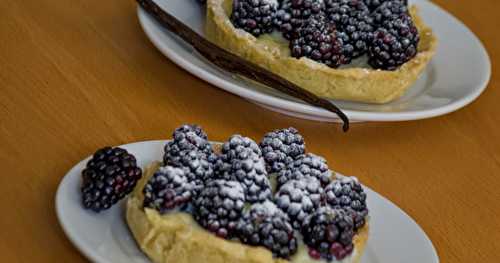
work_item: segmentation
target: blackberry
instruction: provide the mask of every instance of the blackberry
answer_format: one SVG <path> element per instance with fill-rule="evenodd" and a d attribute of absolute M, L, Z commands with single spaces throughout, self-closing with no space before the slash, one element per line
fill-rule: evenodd
<path fill-rule="evenodd" d="M 313 15 L 320 14 L 324 11 L 324 0 L 282 0 L 280 10 L 278 11 L 274 22 L 275 26 L 280 30 L 285 38 L 289 40 L 293 39 L 298 37 L 298 31 L 309 17 Z"/>
<path fill-rule="evenodd" d="M 257 37 L 262 34 L 273 32 L 273 22 L 278 6 L 277 0 L 234 0 L 233 5 L 233 10 L 231 16 L 231 21 L 236 28 L 240 28 L 248 32 Z"/>
<path fill-rule="evenodd" d="M 266 172 L 264 159 L 262 157 L 260 149 L 255 142 L 247 137 L 243 137 L 240 135 L 233 135 L 228 142 L 224 143 L 220 157 L 216 165 L 217 175 L 220 178 L 227 180 L 231 180 L 240 182 L 244 189 L 246 201 L 251 203 L 264 201 L 272 198 L 272 194 L 271 185 Z"/>
<path fill-rule="evenodd" d="M 221 150 L 221 158 L 225 158 L 225 160 L 230 160 L 239 158 L 240 153 L 243 152 L 243 149 L 248 149 L 250 153 L 251 153 L 260 157 L 263 155 L 259 147 L 252 139 L 237 134 L 230 137 L 228 141 L 223 144 Z"/>
<path fill-rule="evenodd" d="M 318 62 L 328 65 L 329 67 L 336 68 L 349 61 L 344 55 L 343 42 L 337 35 L 334 24 L 330 23 L 325 17 L 324 15 L 319 15 L 315 16 L 311 16 L 298 31 L 298 36 L 290 41 L 291 56 L 297 58 L 306 57 Z"/>
<path fill-rule="evenodd" d="M 345 209 L 347 211 L 353 216 L 354 228 L 356 230 L 364 226 L 368 211 L 366 201 L 366 194 L 361 185 L 355 177 L 344 177 L 342 176 L 325 187 L 325 200 L 327 204 L 333 208 Z"/>
<path fill-rule="evenodd" d="M 307 177 L 314 177 L 319 180 L 319 181 L 323 187 L 330 183 L 331 179 L 332 173 L 329 169 L 325 159 L 324 158 L 311 153 L 299 156 L 284 169 L 279 172 L 277 178 L 278 188 L 282 185 L 291 180 L 296 180 L 301 179 Z"/>
<path fill-rule="evenodd" d="M 132 191 L 140 178 L 142 177 L 142 171 L 137 165 L 135 157 L 124 149 L 117 147 L 113 148 L 109 147 L 105 147 L 96 151 L 91 159 L 87 162 L 86 167 L 82 172 L 82 178 L 83 180 L 81 188 L 82 196 L 82 201 L 84 208 L 99 212 L 108 209 Z"/>
<path fill-rule="evenodd" d="M 260 144 L 261 150 L 266 163 L 266 168 L 269 173 L 278 172 L 285 168 L 290 163 L 299 155 L 304 154 L 305 150 L 305 144 L 303 138 L 295 128 L 291 127 L 286 129 L 276 130 L 265 135 Z"/>
<path fill-rule="evenodd" d="M 291 14 L 288 9 L 284 9 L 280 8 L 277 11 L 273 20 L 273 24 L 274 28 L 281 32 L 282 32 L 282 35 L 287 39 L 291 39 L 290 35 L 294 27 L 291 25 L 292 18 Z M 294 20 L 294 22 L 300 21 L 298 20 Z"/>
<path fill-rule="evenodd" d="M 197 136 L 207 141 L 208 137 L 204 130 L 198 125 L 194 124 L 185 124 L 175 129 L 173 136 L 174 139 L 181 139 L 183 138 L 178 138 L 179 136 L 183 136 L 187 137 L 189 133 L 193 133 Z"/>
<path fill-rule="evenodd" d="M 336 28 L 342 37 L 344 46 L 344 55 L 349 59 L 358 57 L 364 54 L 368 48 L 368 44 L 371 40 L 373 36 L 373 20 L 368 9 L 364 3 L 358 0 L 326 0 L 325 2 L 327 18 L 336 25 Z"/>
<path fill-rule="evenodd" d="M 272 202 L 268 201 L 263 204 L 256 204 L 251 207 L 249 212 L 245 213 L 243 217 L 239 222 L 237 227 L 238 237 L 243 243 L 255 246 L 262 246 L 268 249 L 272 252 L 274 257 L 284 258 L 287 259 L 297 251 L 297 239 L 294 232 L 287 215 L 281 212 Z"/>
<path fill-rule="evenodd" d="M 218 237 L 230 239 L 234 236 L 238 220 L 241 218 L 245 202 L 245 196 L 243 188 L 239 182 L 233 181 L 217 180 L 213 180 L 208 182 L 193 203 L 193 211 L 194 219 L 203 227 L 209 231 L 215 233 Z"/>
<path fill-rule="evenodd" d="M 304 239 L 304 243 L 309 246 L 309 255 L 316 259 L 322 258 L 329 261 L 336 260 L 340 261 L 352 252 L 354 247 L 352 240 L 354 235 L 352 218 L 344 210 L 338 209 L 333 209 L 329 207 L 321 207 L 314 213 L 304 221 L 301 229 L 301 233 Z"/>
<path fill-rule="evenodd" d="M 173 163 L 179 163 L 182 155 L 186 154 L 187 152 L 192 150 L 196 150 L 204 154 L 208 160 L 213 154 L 213 150 L 211 144 L 208 142 L 206 133 L 197 125 L 183 125 L 175 130 L 172 136 L 174 138 L 167 143 L 164 149 L 165 153 L 163 159 L 165 165 Z"/>
<path fill-rule="evenodd" d="M 403 1 L 399 0 L 388 0 L 383 2 L 380 6 L 373 11 L 371 15 L 375 26 L 381 26 L 386 22 L 390 22 L 396 19 L 409 16 L 408 6 Z"/>
<path fill-rule="evenodd" d="M 207 159 L 205 155 L 197 150 L 191 150 L 187 151 L 173 162 L 172 161 L 170 165 L 183 169 L 184 172 L 189 182 L 199 186 L 203 184 L 214 176 L 214 167 L 216 160 L 216 154 L 210 155 L 212 158 Z"/>
<path fill-rule="evenodd" d="M 246 211 L 245 215 L 254 218 L 262 218 L 276 216 L 287 216 L 284 212 L 279 209 L 272 201 L 266 200 L 265 202 L 252 204 L 248 210 Z"/>
<path fill-rule="evenodd" d="M 160 167 L 158 171 L 149 179 L 143 190 L 144 197 L 143 206 L 155 209 L 161 213 L 165 213 L 175 208 L 185 209 L 192 198 L 195 187 L 194 185 L 190 183 L 183 170 L 169 166 L 164 167 Z"/>
<path fill-rule="evenodd" d="M 395 1 L 393 0 L 363 0 L 363 1 L 369 9 L 370 11 L 374 11 L 376 9 L 381 5 L 386 2 L 391 1 Z M 408 4 L 407 1 L 408 0 L 399 0 L 402 2 L 406 5 Z"/>
<path fill-rule="evenodd" d="M 275 204 L 288 215 L 294 228 L 299 229 L 306 217 L 313 213 L 321 204 L 323 196 L 323 190 L 319 181 L 313 177 L 306 177 L 299 180 L 292 180 L 283 185 L 278 191 L 275 196 Z"/>
<path fill-rule="evenodd" d="M 384 27 L 377 29 L 374 34 L 374 39 L 370 45 L 368 54 L 369 58 L 368 62 L 373 68 L 387 70 L 395 70 L 402 65 L 416 56 L 419 40 L 419 34 L 417 29 L 410 18 L 399 18 L 392 21 L 387 21 L 384 23 Z"/>

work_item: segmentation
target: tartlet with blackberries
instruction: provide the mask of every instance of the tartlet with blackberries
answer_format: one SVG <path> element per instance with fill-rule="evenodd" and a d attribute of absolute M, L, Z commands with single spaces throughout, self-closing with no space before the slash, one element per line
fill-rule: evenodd
<path fill-rule="evenodd" d="M 406 0 L 207 0 L 206 34 L 209 39 L 221 47 L 254 63 L 322 97 L 333 99 L 374 103 L 386 103 L 401 97 L 410 86 L 417 80 L 435 53 L 437 46 L 437 40 L 431 29 L 425 25 L 415 6 L 409 7 Z"/>
<path fill-rule="evenodd" d="M 324 158 L 307 152 L 303 138 L 295 128 L 277 130 L 267 133 L 259 143 L 245 136 L 234 135 L 222 144 L 209 143 L 205 132 L 195 125 L 184 125 L 174 131 L 173 139 L 167 143 L 162 161 L 155 162 L 147 167 L 127 201 L 126 220 L 139 247 L 153 262 L 160 263 L 175 262 L 180 263 L 195 262 L 232 262 L 255 263 L 314 262 L 351 263 L 360 262 L 368 236 L 369 218 L 365 191 L 356 178 L 337 175 L 330 170 Z"/>

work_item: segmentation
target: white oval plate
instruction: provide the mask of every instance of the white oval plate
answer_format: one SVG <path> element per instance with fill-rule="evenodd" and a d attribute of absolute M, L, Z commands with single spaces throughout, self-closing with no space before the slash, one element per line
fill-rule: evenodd
<path fill-rule="evenodd" d="M 125 221 L 125 204 L 123 200 L 108 210 L 98 214 L 82 208 L 80 195 L 81 173 L 90 157 L 88 157 L 76 165 L 65 175 L 58 188 L 56 196 L 56 211 L 58 219 L 65 233 L 74 245 L 86 256 L 94 262 L 103 263 L 113 263 L 128 262 L 147 263 L 151 262 L 138 248 L 132 235 Z M 438 256 L 430 240 L 419 226 L 404 212 L 391 202 L 364 185 L 371 217 L 370 222 L 370 234 L 364 255 L 361 263 L 439 263 Z M 164 145 L 167 141 L 158 140 L 133 143 L 121 146 L 135 156 L 140 167 L 144 167 L 154 161 L 162 159 Z"/>
<path fill-rule="evenodd" d="M 345 112 L 352 121 L 392 121 L 413 120 L 433 117 L 449 113 L 467 105 L 479 96 L 486 87 L 490 79 L 491 67 L 488 55 L 482 44 L 470 30 L 458 20 L 442 9 L 427 0 L 412 0 L 418 6 L 426 23 L 432 27 L 440 41 L 437 53 L 417 82 L 409 90 L 403 97 L 393 102 L 381 105 L 341 101 L 332 101 Z M 144 31 L 154 45 L 166 56 L 181 67 L 198 77 L 229 92 L 233 93 L 271 110 L 296 117 L 322 121 L 338 121 L 336 115 L 318 107 L 309 105 L 282 93 L 269 88 L 250 83 L 221 70 L 206 60 L 190 46 L 162 27 L 142 9 L 138 7 L 138 17 Z M 196 0 L 155 0 L 157 4 L 204 36 L 204 28 L 205 13 Z"/>

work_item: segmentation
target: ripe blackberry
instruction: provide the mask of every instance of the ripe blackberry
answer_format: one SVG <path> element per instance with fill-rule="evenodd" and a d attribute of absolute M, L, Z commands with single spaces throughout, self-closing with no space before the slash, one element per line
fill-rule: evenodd
<path fill-rule="evenodd" d="M 321 204 L 323 194 L 323 190 L 319 181 L 313 177 L 306 177 L 299 180 L 292 180 L 283 185 L 278 191 L 275 196 L 275 202 L 278 207 L 288 215 L 291 220 L 292 225 L 295 229 L 299 229 L 306 217 L 313 213 Z"/>
<path fill-rule="evenodd" d="M 290 30 L 291 32 L 293 28 L 291 24 L 292 17 L 290 12 L 286 9 L 282 9 L 281 6 L 277 11 L 273 20 L 273 24 L 274 28 L 281 32 L 286 39 L 290 39 L 291 38 L 289 32 Z M 295 23 L 299 20 L 294 20 Z"/>
<path fill-rule="evenodd" d="M 182 136 L 183 136 L 187 137 L 189 133 L 193 133 L 197 136 L 207 141 L 208 137 L 204 130 L 198 125 L 194 124 L 185 124 L 175 129 L 173 136 L 174 139 L 180 139 L 184 138 Z M 182 138 L 178 138 L 180 135 L 181 137 Z"/>
<path fill-rule="evenodd" d="M 233 135 L 222 147 L 222 151 L 219 159 L 216 165 L 217 175 L 221 179 L 236 181 L 240 182 L 244 190 L 247 202 L 260 202 L 272 198 L 272 191 L 265 167 L 265 163 L 260 150 L 255 142 L 247 137 L 243 137 L 240 135 Z"/>
<path fill-rule="evenodd" d="M 142 172 L 136 163 L 136 158 L 124 149 L 117 147 L 113 148 L 109 147 L 105 147 L 96 151 L 91 159 L 87 163 L 86 167 L 82 172 L 82 178 L 83 180 L 81 188 L 82 196 L 82 201 L 84 208 L 99 212 L 109 208 L 132 191 L 140 178 L 142 177 Z"/>
<path fill-rule="evenodd" d="M 268 201 L 263 204 L 255 204 L 251 207 L 249 212 L 245 213 L 243 217 L 239 222 L 237 228 L 238 237 L 243 243 L 255 246 L 262 246 L 268 249 L 272 252 L 274 257 L 284 258 L 287 259 L 297 251 L 297 239 L 294 232 L 287 215 L 281 212 L 272 202 Z"/>
<path fill-rule="evenodd" d="M 197 150 L 188 150 L 177 159 L 173 162 L 171 162 L 171 165 L 182 169 L 189 182 L 199 186 L 203 184 L 214 176 L 214 167 L 216 159 L 211 158 L 207 159 L 205 155 Z M 215 158 L 215 153 L 214 155 L 209 155 Z"/>
<path fill-rule="evenodd" d="M 341 34 L 344 46 L 344 50 L 346 58 L 356 58 L 364 54 L 368 48 L 368 44 L 371 40 L 373 36 L 373 20 L 368 9 L 364 3 L 358 0 L 325 0 L 326 11 L 325 12 L 329 20 L 333 22 L 336 26 L 337 31 Z"/>
<path fill-rule="evenodd" d="M 222 238 L 231 238 L 234 236 L 238 220 L 241 218 L 245 202 L 245 197 L 244 190 L 240 183 L 235 181 L 213 180 L 207 183 L 193 203 L 193 211 L 194 219 L 204 228 Z"/>
<path fill-rule="evenodd" d="M 344 210 L 338 209 L 333 209 L 329 207 L 321 207 L 314 213 L 304 221 L 301 230 L 301 234 L 303 235 L 304 241 L 309 247 L 309 255 L 316 259 L 322 258 L 329 261 L 336 260 L 340 261 L 352 252 L 354 247 L 352 242 L 354 234 L 352 218 Z"/>
<path fill-rule="evenodd" d="M 378 27 L 382 25 L 386 22 L 390 22 L 396 19 L 403 17 L 409 16 L 408 8 L 406 3 L 400 0 L 386 0 L 374 10 L 371 15 L 375 26 Z"/>
<path fill-rule="evenodd" d="M 319 14 L 324 11 L 324 0 L 282 0 L 280 9 L 277 13 L 274 23 L 276 27 L 280 30 L 285 38 L 289 40 L 293 39 L 298 37 L 298 31 L 310 16 Z"/>
<path fill-rule="evenodd" d="M 395 0 L 363 0 L 363 1 L 369 9 L 370 11 L 374 11 L 375 10 L 381 5 L 386 2 L 393 1 Z M 408 5 L 407 0 L 398 0 L 404 3 L 404 5 Z"/>
<path fill-rule="evenodd" d="M 319 180 L 319 181 L 323 187 L 330 183 L 331 179 L 332 173 L 329 169 L 325 159 L 324 158 L 311 153 L 299 156 L 284 169 L 279 172 L 277 179 L 278 187 L 282 185 L 291 180 L 298 180 L 307 177 L 313 177 Z"/>
<path fill-rule="evenodd" d="M 377 29 L 374 34 L 374 39 L 370 45 L 368 54 L 369 58 L 368 62 L 373 68 L 387 70 L 394 70 L 411 59 L 416 56 L 419 39 L 419 34 L 417 29 L 410 18 L 399 18 L 392 21 L 387 21 L 384 23 L 384 27 Z"/>
<path fill-rule="evenodd" d="M 334 24 L 330 23 L 325 17 L 324 15 L 317 15 L 315 16 L 311 16 L 298 31 L 297 38 L 291 39 L 290 44 L 291 56 L 297 58 L 306 57 L 318 62 L 328 65 L 329 67 L 336 68 L 349 61 L 344 55 L 343 42 L 337 35 Z"/>
<path fill-rule="evenodd" d="M 233 10 L 231 16 L 231 20 L 236 28 L 240 28 L 248 32 L 257 37 L 262 34 L 273 32 L 273 22 L 278 6 L 277 0 L 234 0 L 233 5 Z"/>
<path fill-rule="evenodd" d="M 266 200 L 265 202 L 252 204 L 245 214 L 246 216 L 250 216 L 253 218 L 262 218 L 276 216 L 287 216 L 284 212 L 277 207 L 276 204 L 269 200 Z"/>
<path fill-rule="evenodd" d="M 158 171 L 149 179 L 143 190 L 144 198 L 143 206 L 155 209 L 161 213 L 165 213 L 175 208 L 185 209 L 193 197 L 193 191 L 195 190 L 195 186 L 190 183 L 183 170 L 181 169 L 169 166 L 164 167 L 160 167 Z"/>
<path fill-rule="evenodd" d="M 225 158 L 226 160 L 230 160 L 239 158 L 239 154 L 244 151 L 242 149 L 248 149 L 252 153 L 261 157 L 262 155 L 261 151 L 259 147 L 252 139 L 237 134 L 230 137 L 228 141 L 223 144 L 221 150 L 221 158 Z"/>
<path fill-rule="evenodd" d="M 344 209 L 352 214 L 354 223 L 354 229 L 356 230 L 364 226 L 366 216 L 368 215 L 368 211 L 366 201 L 366 194 L 361 185 L 355 177 L 344 177 L 342 176 L 325 187 L 325 200 L 328 205 L 334 208 Z"/>
<path fill-rule="evenodd" d="M 173 163 L 179 163 L 182 155 L 186 154 L 187 152 L 192 150 L 196 150 L 202 153 L 208 158 L 212 158 L 213 154 L 213 150 L 211 144 L 208 142 L 206 133 L 197 125 L 183 125 L 175 130 L 172 136 L 174 138 L 167 143 L 164 149 L 165 153 L 163 159 L 165 165 Z"/>
<path fill-rule="evenodd" d="M 267 133 L 261 141 L 260 146 L 266 164 L 266 168 L 269 173 L 278 172 L 285 168 L 290 163 L 299 155 L 304 154 L 305 150 L 305 144 L 303 138 L 295 128 L 291 127 L 286 129 L 277 130 Z"/>

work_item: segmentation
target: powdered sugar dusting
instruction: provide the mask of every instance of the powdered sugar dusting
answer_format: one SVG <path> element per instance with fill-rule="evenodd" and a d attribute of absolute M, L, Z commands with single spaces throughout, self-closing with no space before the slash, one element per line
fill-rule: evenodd
<path fill-rule="evenodd" d="M 163 166 L 158 169 L 157 173 L 162 175 L 167 176 L 167 178 L 160 176 L 156 178 L 159 180 L 167 180 L 167 179 L 177 185 L 181 185 L 185 183 L 187 183 L 187 178 L 186 178 L 183 170 L 179 168 L 177 168 L 170 166 Z"/>
<path fill-rule="evenodd" d="M 276 0 L 263 0 L 261 1 L 267 4 L 274 5 L 272 6 L 278 7 L 278 1 Z"/>
<path fill-rule="evenodd" d="M 273 215 L 279 212 L 281 212 L 280 211 L 276 205 L 272 202 L 268 200 L 267 200 L 262 203 L 259 203 L 252 206 L 252 209 L 261 210 L 265 211 L 265 213 L 269 215 Z"/>
<path fill-rule="evenodd" d="M 244 190 L 240 183 L 235 181 L 222 181 L 220 182 L 225 182 L 226 185 L 230 187 L 224 187 L 222 191 L 223 191 L 223 194 L 225 194 L 231 198 L 232 199 L 237 199 L 244 195 Z"/>
<path fill-rule="evenodd" d="M 338 180 L 339 180 L 343 183 L 349 183 L 353 182 L 355 183 L 359 183 L 359 179 L 357 177 L 353 176 L 346 176 L 338 174 L 336 174 L 337 181 Z"/>

